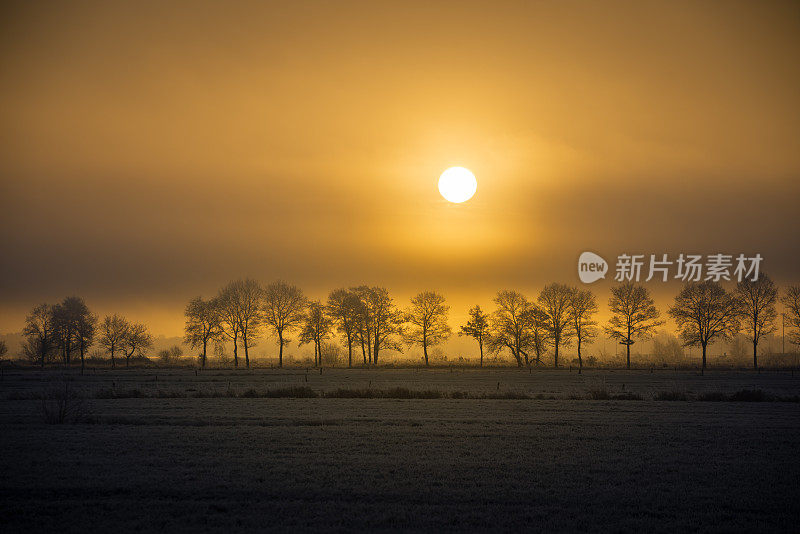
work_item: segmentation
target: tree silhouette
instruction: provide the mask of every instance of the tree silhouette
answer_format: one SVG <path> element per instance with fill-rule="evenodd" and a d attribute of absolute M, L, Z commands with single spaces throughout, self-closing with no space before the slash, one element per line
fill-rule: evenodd
<path fill-rule="evenodd" d="M 554 366 L 558 368 L 559 349 L 561 345 L 568 345 L 574 333 L 571 329 L 571 323 L 569 314 L 569 310 L 573 289 L 564 284 L 552 283 L 544 287 L 539 296 L 538 301 L 542 309 L 547 314 L 547 324 L 554 348 Z"/>
<path fill-rule="evenodd" d="M 546 327 L 547 315 L 538 307 L 529 301 L 520 292 L 509 290 L 500 290 L 494 300 L 497 308 L 490 317 L 489 326 L 489 334 L 486 339 L 487 348 L 492 352 L 498 352 L 503 349 L 510 350 L 519 368 L 530 364 L 532 360 L 541 363 L 541 356 L 547 341 Z M 530 353 L 533 349 L 536 353 L 536 358 L 531 358 Z"/>
<path fill-rule="evenodd" d="M 149 333 L 147 328 L 144 324 L 138 323 L 132 323 L 126 330 L 123 339 L 123 348 L 125 352 L 126 362 L 126 367 L 129 367 L 130 358 L 134 355 L 141 355 L 145 349 L 152 347 L 153 343 L 152 337 Z"/>
<path fill-rule="evenodd" d="M 367 341 L 368 351 L 371 347 L 371 363 L 377 365 L 379 361 L 379 356 L 382 349 L 401 351 L 403 350 L 397 338 L 403 334 L 404 315 L 396 307 L 386 288 L 376 287 L 367 288 L 364 294 L 364 313 L 363 320 L 365 324 L 364 330 L 367 335 Z"/>
<path fill-rule="evenodd" d="M 299 338 L 299 345 L 314 342 L 314 366 L 321 366 L 322 362 L 322 342 L 329 336 L 332 324 L 331 320 L 326 314 L 323 305 L 318 301 L 310 301 L 307 306 L 307 310 Z"/>
<path fill-rule="evenodd" d="M 207 301 L 198 296 L 192 299 L 187 305 L 184 314 L 186 318 L 185 327 L 185 342 L 193 348 L 197 348 L 202 347 L 201 367 L 205 369 L 207 358 L 207 353 L 208 343 L 221 340 L 222 332 L 221 327 L 218 321 L 218 315 L 215 309 L 214 301 Z"/>
<path fill-rule="evenodd" d="M 100 332 L 100 337 L 99 344 L 110 354 L 112 369 L 115 368 L 115 354 L 118 350 L 122 349 L 127 331 L 130 325 L 124 318 L 116 314 L 105 317 L 99 328 Z"/>
<path fill-rule="evenodd" d="M 582 356 L 581 351 L 582 345 L 591 343 L 597 334 L 596 322 L 592 318 L 598 311 L 598 306 L 594 294 L 589 290 L 573 289 L 570 296 L 568 306 L 568 315 L 577 345 L 577 355 L 579 363 L 579 374 L 582 374 Z"/>
<path fill-rule="evenodd" d="M 26 339 L 25 352 L 39 361 L 41 367 L 43 368 L 47 359 L 50 357 L 55 346 L 56 330 L 54 311 L 54 307 L 47 304 L 41 304 L 34 307 L 25 319 L 25 325 L 22 332 Z"/>
<path fill-rule="evenodd" d="M 417 345 L 422 347 L 426 366 L 429 365 L 428 348 L 439 344 L 447 340 L 451 334 L 451 329 L 447 323 L 449 308 L 445 303 L 445 296 L 433 291 L 425 291 L 418 294 L 411 299 L 411 305 L 406 312 L 406 320 L 412 326 L 404 330 L 405 338 L 408 345 Z"/>
<path fill-rule="evenodd" d="M 283 361 L 283 347 L 289 340 L 285 338 L 285 335 L 300 326 L 304 320 L 304 312 L 306 305 L 306 299 L 301 289 L 293 285 L 290 285 L 283 281 L 277 281 L 268 285 L 265 291 L 263 305 L 264 321 L 274 332 L 278 338 L 279 346 L 279 366 L 282 367 Z"/>
<path fill-rule="evenodd" d="M 480 355 L 480 366 L 483 367 L 484 351 L 484 342 L 489 330 L 488 315 L 484 313 L 478 304 L 469 310 L 469 318 L 466 324 L 460 327 L 459 336 L 469 336 L 476 340 L 479 345 Z"/>
<path fill-rule="evenodd" d="M 702 346 L 702 368 L 706 368 L 707 345 L 717 339 L 729 339 L 737 331 L 741 314 L 741 306 L 735 295 L 726 291 L 720 283 L 708 280 L 703 282 L 690 282 L 686 284 L 675 298 L 675 303 L 667 312 L 676 322 L 685 346 Z"/>
<path fill-rule="evenodd" d="M 0 341 L 0 359 L 4 357 L 7 353 L 8 351 L 8 347 L 5 341 L 1 340 Z"/>
<path fill-rule="evenodd" d="M 81 368 L 83 373 L 85 352 L 92 343 L 94 335 L 94 328 L 98 319 L 92 315 L 83 299 L 75 295 L 67 298 L 53 308 L 54 330 L 56 334 L 55 338 L 62 355 L 63 363 L 68 366 L 71 359 L 71 355 L 75 350 L 79 351 L 81 359 Z"/>
<path fill-rule="evenodd" d="M 631 282 L 626 282 L 620 285 L 611 288 L 612 295 L 609 301 L 609 306 L 612 316 L 608 324 L 604 329 L 607 335 L 626 346 L 627 360 L 626 366 L 630 370 L 630 346 L 635 343 L 634 339 L 645 339 L 650 336 L 657 327 L 663 324 L 663 320 L 658 320 L 660 315 L 648 290 L 642 286 L 635 285 Z"/>
<path fill-rule="evenodd" d="M 749 334 L 753 347 L 753 361 L 754 369 L 758 369 L 757 348 L 758 342 L 762 336 L 775 332 L 776 328 L 775 323 L 777 312 L 775 305 L 778 291 L 770 277 L 762 273 L 756 281 L 746 278 L 737 284 L 736 293 L 740 306 L 741 316 L 745 330 Z"/>
<path fill-rule="evenodd" d="M 354 292 L 343 288 L 339 288 L 330 292 L 327 302 L 327 312 L 333 323 L 336 327 L 348 349 L 348 367 L 352 367 L 352 360 L 353 344 L 357 341 L 358 333 L 359 320 L 361 313 L 361 302 L 358 296 Z"/>
<path fill-rule="evenodd" d="M 781 300 L 785 307 L 786 320 L 790 329 L 790 339 L 792 343 L 800 345 L 800 285 L 792 285 L 787 288 L 785 293 Z"/>
<path fill-rule="evenodd" d="M 231 341 L 233 345 L 234 363 L 234 368 L 238 368 L 238 343 L 241 332 L 241 324 L 239 320 L 238 300 L 229 286 L 225 286 L 212 301 L 212 308 L 216 316 L 215 321 L 219 325 L 222 336 Z"/>
<path fill-rule="evenodd" d="M 356 336 L 361 346 L 364 366 L 372 363 L 372 315 L 370 307 L 371 303 L 370 297 L 371 289 L 369 286 L 363 285 L 350 289 L 358 297 L 359 301 L 358 312 L 356 316 Z"/>
<path fill-rule="evenodd" d="M 229 284 L 226 289 L 229 293 L 230 298 L 235 299 L 234 309 L 245 352 L 245 358 L 246 368 L 249 369 L 249 348 L 253 346 L 263 320 L 262 305 L 264 290 L 258 282 L 250 278 L 242 280 L 238 280 Z"/>
<path fill-rule="evenodd" d="M 81 311 L 77 318 L 75 331 L 77 348 L 78 348 L 81 361 L 81 374 L 84 374 L 85 364 L 85 355 L 88 349 L 94 342 L 96 327 L 98 319 L 97 315 L 90 313 L 84 302 Z"/>

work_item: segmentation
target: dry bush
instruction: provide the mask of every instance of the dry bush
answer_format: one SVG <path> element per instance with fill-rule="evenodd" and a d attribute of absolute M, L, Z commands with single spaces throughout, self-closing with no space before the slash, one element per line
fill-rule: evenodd
<path fill-rule="evenodd" d="M 88 421 L 88 413 L 82 392 L 72 386 L 70 380 L 65 378 L 53 384 L 41 394 L 41 411 L 44 422 L 48 424 L 73 424 Z"/>

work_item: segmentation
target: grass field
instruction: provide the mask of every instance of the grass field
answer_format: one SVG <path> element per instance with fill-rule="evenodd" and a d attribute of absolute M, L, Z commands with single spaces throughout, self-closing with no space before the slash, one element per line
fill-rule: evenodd
<path fill-rule="evenodd" d="M 70 375 L 72 391 L 81 393 L 83 410 L 77 424 L 44 424 L 40 395 L 64 384 L 58 371 L 6 370 L 0 383 L 1 521 L 6 532 L 52 529 L 66 532 L 163 530 L 182 532 L 242 530 L 493 530 L 544 529 L 554 531 L 796 531 L 800 512 L 800 405 L 796 402 L 701 402 L 696 398 L 727 398 L 740 391 L 761 391 L 771 400 L 796 398 L 800 392 L 800 378 L 789 373 L 634 371 L 590 371 L 580 375 L 566 371 L 468 370 L 325 370 L 250 371 L 246 372 L 170 370 L 101 371 Z M 336 391 L 389 391 L 393 388 L 443 392 L 443 398 L 337 398 L 323 396 Z M 310 388 L 318 398 L 263 398 L 266 392 L 293 387 Z M 592 400 L 599 389 L 615 395 L 627 392 L 642 400 Z M 139 391 L 139 397 L 108 398 L 108 391 Z M 679 401 L 655 400 L 661 392 L 682 394 Z M 517 399 L 489 398 L 499 391 L 530 397 Z M 455 391 L 470 398 L 452 398 Z M 253 389 L 256 398 L 242 396 Z"/>

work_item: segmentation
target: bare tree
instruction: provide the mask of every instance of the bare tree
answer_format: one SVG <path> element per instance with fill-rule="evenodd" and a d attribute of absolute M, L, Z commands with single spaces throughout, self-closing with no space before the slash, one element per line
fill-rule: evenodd
<path fill-rule="evenodd" d="M 146 326 L 140 323 L 132 323 L 126 330 L 123 342 L 123 348 L 125 352 L 126 362 L 126 367 L 129 367 L 130 358 L 135 354 L 142 355 L 144 350 L 152 347 L 153 343 L 152 335 L 151 337 Z"/>
<path fill-rule="evenodd" d="M 97 315 L 90 313 L 88 307 L 83 303 L 81 311 L 76 320 L 75 334 L 76 338 L 76 344 L 79 351 L 81 362 L 81 374 L 83 374 L 85 369 L 85 355 L 88 349 L 94 342 L 98 319 Z"/>
<path fill-rule="evenodd" d="M 753 359 L 754 369 L 758 369 L 757 346 L 762 336 L 770 334 L 776 331 L 775 321 L 777 317 L 776 303 L 778 290 L 770 277 L 762 273 L 756 281 L 746 278 L 737 284 L 736 293 L 740 306 L 741 315 L 745 329 L 748 334 L 753 345 Z"/>
<path fill-rule="evenodd" d="M 627 360 L 627 368 L 630 369 L 630 346 L 635 343 L 634 339 L 647 339 L 658 326 L 662 325 L 663 321 L 659 319 L 660 315 L 648 290 L 642 286 L 635 285 L 631 282 L 626 282 L 620 285 L 611 288 L 612 295 L 609 301 L 609 306 L 612 316 L 608 324 L 604 329 L 607 335 L 626 346 Z"/>
<path fill-rule="evenodd" d="M 425 365 L 429 365 L 428 348 L 439 344 L 447 340 L 451 334 L 451 329 L 447 322 L 450 307 L 445 304 L 445 297 L 434 291 L 425 291 L 418 294 L 411 299 L 411 305 L 406 312 L 406 321 L 411 324 L 410 328 L 405 329 L 405 337 L 407 344 L 421 346 L 423 350 Z"/>
<path fill-rule="evenodd" d="M 348 367 L 352 367 L 352 359 L 353 345 L 357 341 L 358 333 L 359 318 L 361 313 L 361 302 L 358 296 L 354 292 L 343 288 L 339 288 L 330 292 L 327 302 L 327 312 L 343 339 L 348 349 Z"/>
<path fill-rule="evenodd" d="M 356 316 L 356 336 L 361 346 L 364 366 L 372 363 L 372 324 L 371 301 L 370 297 L 371 289 L 369 286 L 363 285 L 350 289 L 358 297 L 359 301 L 358 312 Z"/>
<path fill-rule="evenodd" d="M 26 318 L 24 327 L 22 332 L 26 339 L 25 352 L 38 360 L 43 369 L 46 361 L 52 353 L 55 346 L 56 337 L 54 311 L 54 307 L 47 304 L 41 304 L 34 307 Z"/>
<path fill-rule="evenodd" d="M 81 314 L 85 308 L 85 304 L 81 298 L 73 296 L 65 298 L 61 303 L 54 306 L 53 311 L 54 323 L 56 335 L 56 343 L 62 358 L 63 363 L 68 366 L 70 363 L 72 353 L 77 349 L 76 333 L 77 327 Z"/>
<path fill-rule="evenodd" d="M 800 345 L 800 285 L 794 285 L 787 287 L 786 292 L 781 299 L 785 307 L 787 325 L 790 329 L 790 339 L 792 343 Z"/>
<path fill-rule="evenodd" d="M 510 350 L 519 367 L 528 366 L 533 360 L 541 364 L 541 356 L 546 345 L 547 341 L 546 323 L 547 317 L 546 313 L 519 292 L 510 290 L 500 290 L 494 300 L 497 308 L 490 318 L 489 325 L 489 334 L 486 338 L 486 344 L 490 352 L 498 352 L 504 349 Z M 536 352 L 536 357 L 532 358 L 530 354 L 531 350 Z"/>
<path fill-rule="evenodd" d="M 252 279 L 233 281 L 227 288 L 232 298 L 237 301 L 234 307 L 245 352 L 246 369 L 249 368 L 249 348 L 253 346 L 263 320 L 261 306 L 264 295 L 264 290 L 258 282 Z"/>
<path fill-rule="evenodd" d="M 117 351 L 123 348 L 125 338 L 130 324 L 121 316 L 115 314 L 111 316 L 106 316 L 100 326 L 100 337 L 99 344 L 110 354 L 112 369 L 115 368 L 115 355 Z"/>
<path fill-rule="evenodd" d="M 488 315 L 484 313 L 478 304 L 469 310 L 469 318 L 466 324 L 460 327 L 459 336 L 469 336 L 476 340 L 479 345 L 480 355 L 480 366 L 483 367 L 484 351 L 484 341 L 488 334 L 489 330 Z"/>
<path fill-rule="evenodd" d="M 290 341 L 285 336 L 303 323 L 304 319 L 304 312 L 306 304 L 306 299 L 301 289 L 282 281 L 270 283 L 266 288 L 263 306 L 264 318 L 266 324 L 273 330 L 279 341 L 279 366 L 282 367 L 283 346 Z"/>
<path fill-rule="evenodd" d="M 554 366 L 558 368 L 559 349 L 561 345 L 568 345 L 573 337 L 574 333 L 571 328 L 571 323 L 569 313 L 569 309 L 572 296 L 574 290 L 565 284 L 551 283 L 542 290 L 538 298 L 538 301 L 542 309 L 547 315 L 547 323 L 554 348 Z"/>
<path fill-rule="evenodd" d="M 201 367 L 205 368 L 207 360 L 207 350 L 209 342 L 221 341 L 222 331 L 214 305 L 214 301 L 204 300 L 199 296 L 190 300 L 185 310 L 185 342 L 193 348 L 197 348 L 202 347 Z"/>
<path fill-rule="evenodd" d="M 404 314 L 397 309 L 387 289 L 382 287 L 371 287 L 367 296 L 368 322 L 372 336 L 372 363 L 377 365 L 379 361 L 380 349 L 402 351 L 401 346 L 397 338 L 403 335 Z"/>
<path fill-rule="evenodd" d="M 323 305 L 318 301 L 312 301 L 308 303 L 307 310 L 299 338 L 299 345 L 314 342 L 314 366 L 322 366 L 322 343 L 327 339 L 330 334 L 332 323 L 330 319 L 325 313 Z"/>
<path fill-rule="evenodd" d="M 582 374 L 582 358 L 581 349 L 583 344 L 590 344 L 597 334 L 597 322 L 592 318 L 598 311 L 598 306 L 594 294 L 589 290 L 574 289 L 571 293 L 568 308 L 568 314 L 571 325 L 576 341 L 579 366 L 579 374 Z"/>
<path fill-rule="evenodd" d="M 690 282 L 686 284 L 675 298 L 675 303 L 667 312 L 676 322 L 685 346 L 702 346 L 702 368 L 706 368 L 707 345 L 717 339 L 729 339 L 738 329 L 741 312 L 741 306 L 736 297 L 724 289 L 719 282 L 709 281 L 700 282 Z"/>
<path fill-rule="evenodd" d="M 228 286 L 221 290 L 213 300 L 212 308 L 215 314 L 215 322 L 219 325 L 222 336 L 233 343 L 234 367 L 238 369 L 238 343 L 241 332 L 241 325 L 239 319 L 238 300 Z"/>

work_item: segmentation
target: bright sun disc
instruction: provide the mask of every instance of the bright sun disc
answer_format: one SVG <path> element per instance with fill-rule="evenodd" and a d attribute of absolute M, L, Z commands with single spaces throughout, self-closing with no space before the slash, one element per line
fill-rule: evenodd
<path fill-rule="evenodd" d="M 454 203 L 461 203 L 467 201 L 475 194 L 477 187 L 477 182 L 475 177 L 472 172 L 465 168 L 461 167 L 451 167 L 442 173 L 439 179 L 438 186 L 441 195 L 447 200 Z"/>

